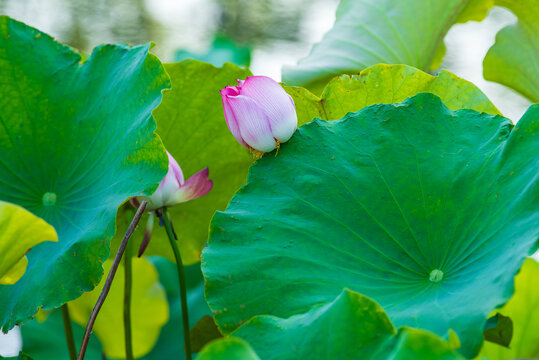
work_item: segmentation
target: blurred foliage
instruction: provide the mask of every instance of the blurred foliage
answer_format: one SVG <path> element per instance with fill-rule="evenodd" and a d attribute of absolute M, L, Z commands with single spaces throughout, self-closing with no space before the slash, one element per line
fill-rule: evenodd
<path fill-rule="evenodd" d="M 105 38 L 107 42 L 117 43 L 140 44 L 148 42 L 149 40 L 158 41 L 161 28 L 159 23 L 150 16 L 147 9 L 145 0 L 71 0 L 41 1 L 39 6 L 35 0 L 0 0 L 0 13 L 16 17 L 20 14 L 30 14 L 38 9 L 51 8 L 55 9 L 51 14 L 51 20 L 58 23 L 59 40 L 83 51 L 89 51 L 93 45 L 93 39 L 98 39 L 101 43 Z"/>
<path fill-rule="evenodd" d="M 219 33 L 235 41 L 240 44 L 251 43 L 262 43 L 268 40 L 279 40 L 298 41 L 299 28 L 301 15 L 309 1 L 303 0 L 292 2 L 288 0 L 216 0 L 220 7 L 221 14 L 219 24 Z"/>
<path fill-rule="evenodd" d="M 23 15 L 28 18 L 44 9 L 50 14 L 50 21 L 54 23 L 58 40 L 83 51 L 90 51 L 96 44 L 106 42 L 115 43 L 140 44 L 152 41 L 161 45 L 166 36 L 181 36 L 185 34 L 172 31 L 149 11 L 150 1 L 140 0 L 0 0 L 0 14 L 6 14 L 17 19 Z M 210 0 L 206 2 L 201 2 L 200 6 L 208 7 L 209 11 L 203 13 L 208 16 L 206 23 L 210 29 L 208 44 L 216 37 L 228 39 L 241 47 L 256 45 L 275 40 L 299 41 L 301 20 L 306 6 L 312 3 L 307 0 Z M 190 50 L 188 49 L 168 49 L 172 50 Z M 209 50 L 214 49 L 214 44 Z M 40 24 L 29 24 L 35 26 Z"/>
<path fill-rule="evenodd" d="M 235 42 L 224 37 L 217 36 L 214 40 L 209 50 L 204 53 L 195 53 L 185 50 L 179 50 L 174 57 L 176 62 L 187 59 L 193 59 L 209 63 L 217 67 L 222 67 L 227 61 L 242 67 L 247 67 L 250 65 L 251 57 L 251 49 L 247 46 L 238 46 Z"/>

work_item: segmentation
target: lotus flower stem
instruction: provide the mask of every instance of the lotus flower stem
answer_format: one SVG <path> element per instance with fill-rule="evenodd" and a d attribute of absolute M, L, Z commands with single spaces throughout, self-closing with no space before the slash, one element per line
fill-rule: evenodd
<path fill-rule="evenodd" d="M 74 340 L 71 321 L 70 317 L 67 302 L 61 306 L 65 335 L 70 357 L 71 360 L 77 360 L 77 355 L 76 346 Z"/>
<path fill-rule="evenodd" d="M 179 279 L 183 326 L 184 342 L 184 348 L 187 360 L 191 360 L 192 358 L 191 352 L 189 319 L 188 316 L 188 311 L 186 287 L 186 283 L 181 255 L 177 244 L 175 234 L 172 228 L 168 214 L 167 208 L 163 206 L 162 210 L 157 210 L 156 213 L 163 223 L 165 227 L 176 261 L 176 263 Z"/>
<path fill-rule="evenodd" d="M 110 290 L 113 280 L 126 247 L 129 240 L 143 214 L 147 204 L 147 201 L 142 201 L 139 206 L 136 213 L 123 238 L 115 257 L 102 291 L 90 316 L 90 318 L 87 324 L 78 356 L 78 360 L 83 360 L 85 355 L 92 329 L 98 314 Z"/>
<path fill-rule="evenodd" d="M 126 252 L 124 260 L 125 273 L 124 292 L 124 328 L 125 344 L 126 360 L 133 360 L 134 358 L 133 354 L 132 341 L 131 314 L 131 306 L 132 284 L 132 270 L 131 243 L 127 243 Z"/>

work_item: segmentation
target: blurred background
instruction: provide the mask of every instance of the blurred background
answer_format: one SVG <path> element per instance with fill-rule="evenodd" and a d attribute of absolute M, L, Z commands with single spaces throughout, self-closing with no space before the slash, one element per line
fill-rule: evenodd
<path fill-rule="evenodd" d="M 76 48 L 87 52 L 100 43 L 125 43 L 133 45 L 152 41 L 157 45 L 151 50 L 165 62 L 177 61 L 187 57 L 194 57 L 220 66 L 225 61 L 230 61 L 242 66 L 249 66 L 254 74 L 270 76 L 280 81 L 282 64 L 295 64 L 298 59 L 307 55 L 313 43 L 321 39 L 324 33 L 332 27 L 338 0 L 0 0 L 0 14 L 5 14 L 39 29 Z M 505 116 L 516 122 L 531 103 L 502 85 L 485 81 L 482 76 L 482 61 L 498 30 L 507 25 L 516 22 L 516 17 L 510 12 L 502 8 L 493 8 L 484 22 L 471 22 L 454 26 L 445 39 L 448 50 L 443 67 L 472 82 L 481 88 Z"/>
<path fill-rule="evenodd" d="M 0 0 L 0 14 L 9 16 L 39 29 L 72 46 L 85 52 L 102 43 L 127 43 L 132 45 L 153 42 L 157 45 L 151 50 L 165 62 L 174 62 L 191 56 L 220 66 L 227 60 L 242 66 L 249 66 L 254 74 L 269 76 L 279 81 L 281 77 L 281 67 L 285 64 L 295 64 L 297 60 L 307 55 L 313 43 L 318 41 L 333 25 L 338 0 Z M 527 100 L 504 86 L 484 80 L 482 76 L 482 61 L 488 49 L 494 42 L 495 34 L 503 27 L 516 22 L 516 17 L 510 12 L 501 8 L 494 8 L 482 23 L 473 22 L 455 25 L 446 37 L 447 53 L 442 67 L 474 83 L 484 92 L 505 116 L 516 122 L 531 103 Z M 7 356 L 16 354 L 22 343 L 16 329 L 7 335 L 0 335 L 0 355 Z"/>

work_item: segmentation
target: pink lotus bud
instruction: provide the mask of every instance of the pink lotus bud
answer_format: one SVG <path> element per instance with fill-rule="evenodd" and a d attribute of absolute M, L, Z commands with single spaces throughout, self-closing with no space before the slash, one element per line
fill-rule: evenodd
<path fill-rule="evenodd" d="M 261 76 L 252 76 L 242 80 L 238 80 L 238 86 L 228 86 L 221 90 L 225 119 L 231 132 L 238 142 L 248 149 L 253 149 L 264 152 L 272 151 L 277 145 L 276 140 L 282 143 L 288 141 L 293 134 L 297 127 L 297 117 L 293 100 L 278 83 L 269 77 Z"/>
<path fill-rule="evenodd" d="M 168 207 L 200 197 L 208 193 L 213 188 L 213 181 L 208 179 L 209 172 L 208 167 L 196 173 L 184 182 L 182 170 L 174 158 L 167 152 L 169 163 L 169 170 L 157 189 L 150 197 L 142 196 L 135 197 L 138 202 L 147 201 L 146 211 L 152 211 L 164 207 Z"/>

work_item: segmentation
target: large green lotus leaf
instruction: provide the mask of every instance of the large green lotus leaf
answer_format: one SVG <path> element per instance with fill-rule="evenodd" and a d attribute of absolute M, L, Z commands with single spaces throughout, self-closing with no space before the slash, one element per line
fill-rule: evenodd
<path fill-rule="evenodd" d="M 539 263 L 530 258 L 524 263 L 520 273 L 515 277 L 515 294 L 505 306 L 498 310 L 502 314 L 510 317 L 513 321 L 514 327 L 512 340 L 509 348 L 504 347 L 486 341 L 479 357 L 487 358 L 491 360 L 501 360 L 513 358 L 539 358 L 539 289 L 538 285 L 539 273 Z"/>
<path fill-rule="evenodd" d="M 197 360 L 232 360 L 230 359 L 239 360 L 260 360 L 260 359 L 253 350 L 248 343 L 241 339 L 233 337 L 226 337 L 228 338 L 218 339 L 208 344 L 201 352 L 197 358 Z"/>
<path fill-rule="evenodd" d="M 175 264 L 164 258 L 151 256 L 149 259 L 156 267 L 159 273 L 159 279 L 166 291 L 170 310 L 170 317 L 168 322 L 162 329 L 158 340 L 151 352 L 140 360 L 153 360 L 174 359 L 184 353 L 183 346 L 183 334 L 181 302 L 178 281 L 177 269 Z M 187 287 L 187 296 L 190 324 L 191 328 L 196 324 L 199 319 L 205 315 L 210 315 L 211 312 L 204 298 L 204 282 L 200 267 L 200 263 L 185 267 L 185 272 Z"/>
<path fill-rule="evenodd" d="M 21 332 L 24 352 L 28 354 L 35 360 L 42 360 L 69 359 L 69 355 L 65 335 L 61 310 L 55 309 L 43 320 L 40 321 L 38 316 L 31 321 L 21 326 Z M 85 356 L 85 360 L 102 360 L 102 347 L 94 333 L 92 333 Z M 84 328 L 72 321 L 72 327 L 77 351 L 79 348 L 84 332 Z"/>
<path fill-rule="evenodd" d="M 537 175 L 539 168 L 539 105 L 532 106 L 513 130 L 509 119 L 470 110 L 451 111 L 434 95 L 424 92 L 397 105 L 380 104 L 368 107 L 339 121 L 314 121 L 299 128 L 290 141 L 282 145 L 278 155 L 270 153 L 251 167 L 248 182 L 233 198 L 225 212 L 217 212 L 212 222 L 209 244 L 204 250 L 202 266 L 206 281 L 206 298 L 221 328 L 226 334 L 254 315 L 264 314 L 285 317 L 304 312 L 315 304 L 332 301 L 344 286 L 369 296 L 382 306 L 397 327 L 408 326 L 427 329 L 446 339 L 452 328 L 461 340 L 463 355 L 474 356 L 479 351 L 483 338 L 482 333 L 487 314 L 510 298 L 514 275 L 539 238 L 539 186 Z"/>
<path fill-rule="evenodd" d="M 0 284 L 12 284 L 19 280 L 24 273 L 27 265 L 26 252 L 36 245 L 45 241 L 57 241 L 57 234 L 53 227 L 23 208 L 17 205 L 5 202 L 0 200 Z"/>
<path fill-rule="evenodd" d="M 312 120 L 316 117 L 326 120 L 334 120 L 342 118 L 346 113 L 357 111 L 367 106 L 382 103 L 393 103 L 402 102 L 407 98 L 422 92 L 429 92 L 439 96 L 448 107 L 453 110 L 467 108 L 492 114 L 500 113 L 484 94 L 473 84 L 456 76 L 448 71 L 442 70 L 435 76 L 431 75 L 407 65 L 393 65 L 377 64 L 366 69 L 357 75 L 342 75 L 334 78 L 326 86 L 321 96 L 318 97 L 307 90 L 299 87 L 285 87 L 286 91 L 293 97 L 298 115 L 298 125 L 302 125 Z"/>
<path fill-rule="evenodd" d="M 336 75 L 346 73 L 353 74 L 377 63 L 396 64 L 406 64 L 427 71 L 440 64 L 444 53 L 443 38 L 453 24 L 470 20 L 483 20 L 495 0 L 403 0 L 399 1 L 385 0 L 342 0 L 337 8 L 335 25 L 319 43 L 315 44 L 307 57 L 300 60 L 296 66 L 284 66 L 283 71 L 283 81 L 288 85 L 299 85 L 321 90 L 320 85 Z"/>
<path fill-rule="evenodd" d="M 498 32 L 494 45 L 489 49 L 483 63 L 483 74 L 485 79 L 498 82 L 514 89 L 535 102 L 539 102 L 539 20 L 539 3 L 535 0 L 496 0 L 496 5 L 505 7 L 512 11 L 518 18 L 518 23 L 507 26 Z"/>
<path fill-rule="evenodd" d="M 162 327 L 167 323 L 169 316 L 169 309 L 165 290 L 159 282 L 158 272 L 151 262 L 144 257 L 139 258 L 135 257 L 132 261 L 132 289 L 131 312 L 133 355 L 137 358 L 144 356 L 151 351 L 157 341 Z M 107 356 L 111 358 L 120 359 L 125 358 L 125 346 L 123 314 L 124 304 L 124 267 L 120 266 L 106 300 L 95 323 L 93 330 L 99 339 Z M 85 326 L 103 288 L 106 278 L 104 276 L 101 282 L 92 292 L 86 293 L 76 300 L 69 304 L 73 321 Z M 104 264 L 104 269 L 108 273 L 113 261 L 109 259 Z"/>
<path fill-rule="evenodd" d="M 0 19 L 0 136 L 0 199 L 22 206 L 53 226 L 58 234 L 58 243 L 48 242 L 38 245 L 27 255 L 29 263 L 25 275 L 14 285 L 0 287 L 0 325 L 6 330 L 31 318 L 40 306 L 49 309 L 76 298 L 99 283 L 103 270 L 101 264 L 108 256 L 110 240 L 115 232 L 115 216 L 119 205 L 131 196 L 152 193 L 167 172 L 167 157 L 160 139 L 154 133 L 156 125 L 150 113 L 161 101 L 161 91 L 170 85 L 169 79 L 158 59 L 149 53 L 149 45 L 133 47 L 121 45 L 106 45 L 97 47 L 86 61 L 82 62 L 80 54 L 57 42 L 47 35 L 2 15 Z"/>
<path fill-rule="evenodd" d="M 397 332 L 382 308 L 369 298 L 349 290 L 345 289 L 335 300 L 328 304 L 316 306 L 304 314 L 296 315 L 286 319 L 264 315 L 254 317 L 234 332 L 232 335 L 246 340 L 260 357 L 266 360 L 305 359 L 412 359 L 432 360 L 449 359 L 463 359 L 459 354 L 455 353 L 449 343 L 426 331 L 408 328 L 402 328 Z"/>
<path fill-rule="evenodd" d="M 243 79 L 252 73 L 227 62 L 222 68 L 194 60 L 185 60 L 178 63 L 164 65 L 171 78 L 173 89 L 164 94 L 162 102 L 154 113 L 157 123 L 157 129 L 167 149 L 180 165 L 186 178 L 208 166 L 214 185 L 210 193 L 202 197 L 170 208 L 169 213 L 178 238 L 178 242 L 184 265 L 190 265 L 200 262 L 200 254 L 208 236 L 208 227 L 215 210 L 224 210 L 231 197 L 246 181 L 249 165 L 254 161 L 248 151 L 236 142 L 226 124 L 219 90 L 228 85 L 237 84 L 236 79 Z M 175 261 L 164 227 L 158 227 L 156 220 L 151 241 L 145 255 L 159 255 Z M 120 229 L 126 228 L 133 211 L 128 203 L 119 214 L 118 223 Z M 140 226 L 133 236 L 137 248 L 143 238 L 144 226 Z M 147 224 L 147 215 L 141 220 L 141 224 Z"/>

